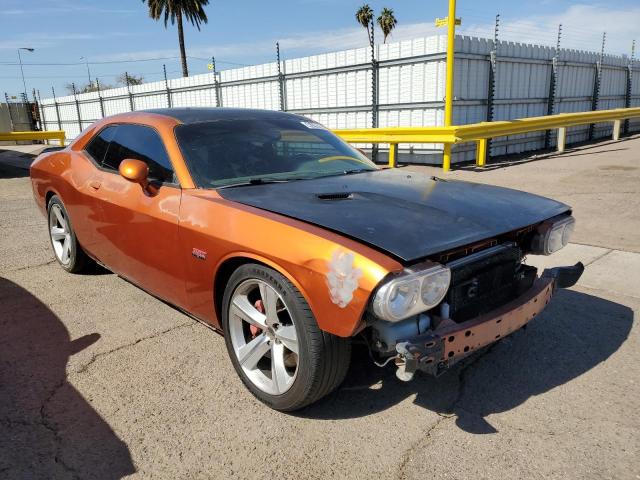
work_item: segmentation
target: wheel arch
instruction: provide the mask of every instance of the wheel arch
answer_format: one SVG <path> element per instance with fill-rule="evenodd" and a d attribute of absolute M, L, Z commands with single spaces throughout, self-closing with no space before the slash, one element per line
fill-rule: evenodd
<path fill-rule="evenodd" d="M 48 189 L 45 194 L 45 209 L 48 209 L 48 206 L 50 201 L 53 196 L 57 196 L 59 197 L 58 193 L 56 192 L 52 189 Z"/>
<path fill-rule="evenodd" d="M 53 185 L 48 185 L 45 191 L 44 198 L 45 204 L 44 202 L 45 212 L 48 208 L 48 206 L 50 201 L 53 196 L 57 196 L 63 203 L 64 205 L 64 201 L 61 194 L 60 193 Z"/>
<path fill-rule="evenodd" d="M 313 308 L 305 291 L 296 279 L 285 269 L 280 265 L 267 258 L 247 252 L 238 252 L 225 256 L 219 263 L 215 271 L 213 285 L 213 296 L 215 315 L 218 321 L 220 330 L 222 327 L 222 302 L 226 286 L 233 273 L 240 267 L 245 264 L 254 263 L 273 269 L 282 275 L 294 285 L 302 295 L 313 313 Z"/>

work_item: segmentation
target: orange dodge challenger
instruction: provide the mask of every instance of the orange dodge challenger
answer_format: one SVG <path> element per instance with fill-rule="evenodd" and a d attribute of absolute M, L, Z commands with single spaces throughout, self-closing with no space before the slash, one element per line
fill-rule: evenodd
<path fill-rule="evenodd" d="M 437 376 L 462 358 L 525 325 L 543 309 L 557 288 L 572 286 L 583 272 L 582 264 L 545 270 L 541 275 L 523 261 L 527 254 L 550 254 L 566 245 L 575 225 L 569 206 L 549 199 L 508 189 L 425 176 L 400 169 L 380 169 L 360 152 L 311 119 L 287 113 L 258 110 L 193 108 L 151 110 L 117 115 L 94 123 L 66 148 L 41 154 L 30 167 L 35 200 L 47 219 L 52 248 L 60 265 L 69 272 L 79 272 L 95 261 L 223 334 L 232 363 L 247 388 L 260 400 L 274 409 L 289 411 L 305 407 L 338 387 L 349 368 L 352 336 L 364 338 L 375 363 L 380 366 L 394 360 L 400 380 L 411 380 L 417 370 Z"/>

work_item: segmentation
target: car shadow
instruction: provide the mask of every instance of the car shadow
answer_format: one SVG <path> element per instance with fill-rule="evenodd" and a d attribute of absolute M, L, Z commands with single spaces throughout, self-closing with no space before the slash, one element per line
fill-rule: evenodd
<path fill-rule="evenodd" d="M 355 348 L 351 370 L 341 388 L 325 399 L 297 413 L 299 416 L 318 419 L 343 419 L 366 416 L 389 408 L 412 397 L 414 403 L 442 415 L 455 415 L 457 427 L 472 433 L 493 433 L 497 431 L 484 419 L 490 414 L 508 411 L 520 405 L 532 396 L 539 395 L 576 378 L 605 361 L 626 341 L 632 326 L 634 313 L 629 307 L 591 295 L 571 290 L 560 290 L 544 312 L 524 329 L 514 333 L 500 342 L 466 359 L 438 378 L 417 374 L 412 382 L 405 383 L 396 379 L 393 365 L 382 369 L 372 365 L 365 350 Z"/>
<path fill-rule="evenodd" d="M 69 333 L 61 321 L 48 308 L 29 292 L 13 282 L 0 277 L 0 401 L 0 476 L 4 479 L 51 478 L 86 478 L 119 479 L 136 471 L 127 446 L 75 388 L 67 381 L 66 366 L 70 356 L 81 351 L 99 340 L 99 334 L 95 333 L 70 341 Z"/>
<path fill-rule="evenodd" d="M 30 165 L 37 155 L 6 149 L 0 148 L 0 179 L 19 178 L 28 177 L 30 173 L 29 170 Z"/>

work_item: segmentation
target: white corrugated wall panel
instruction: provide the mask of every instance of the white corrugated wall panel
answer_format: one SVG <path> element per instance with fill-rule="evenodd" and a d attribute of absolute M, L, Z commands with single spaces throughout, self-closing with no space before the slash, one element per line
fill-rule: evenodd
<path fill-rule="evenodd" d="M 619 95 L 624 96 L 626 91 L 626 83 L 627 73 L 626 69 L 618 68 L 608 68 L 604 65 L 601 75 L 600 96 Z"/>
<path fill-rule="evenodd" d="M 109 116 L 130 111 L 130 106 L 128 98 L 123 98 L 117 99 L 105 98 L 103 101 L 105 116 Z"/>
<path fill-rule="evenodd" d="M 134 104 L 135 110 L 166 108 L 169 106 L 167 94 L 163 92 L 161 93 L 149 94 L 142 96 L 134 96 Z"/>
<path fill-rule="evenodd" d="M 286 75 L 301 74 L 305 76 L 287 77 L 285 89 L 287 109 L 301 112 L 332 128 L 363 128 L 371 125 L 371 76 L 369 47 L 284 60 L 281 69 Z M 444 55 L 420 58 L 425 55 L 442 54 L 446 51 L 446 35 L 439 35 L 376 46 L 376 57 L 380 63 L 378 93 L 380 126 L 425 126 L 442 124 L 446 69 Z M 554 53 L 552 48 L 513 42 L 500 42 L 497 46 L 497 66 L 495 108 L 495 119 L 509 119 L 546 114 L 546 99 L 549 89 L 550 61 Z M 486 120 L 489 71 L 488 53 L 493 49 L 492 40 L 461 36 L 456 38 L 456 67 L 454 123 L 460 124 Z M 262 64 L 220 71 L 220 91 L 224 107 L 279 109 L 279 83 L 274 79 L 278 72 L 277 63 Z M 599 59 L 598 53 L 561 49 L 559 59 L 556 112 L 590 110 L 595 64 Z M 216 106 L 216 97 L 212 72 L 189 77 L 169 79 L 173 106 Z M 627 59 L 607 54 L 603 59 L 600 109 L 623 107 Z M 165 81 L 132 86 L 134 110 L 168 107 Z M 534 133 L 495 140 L 493 153 L 513 153 L 541 147 L 542 134 Z M 129 89 L 122 87 L 102 92 L 105 115 L 130 111 Z M 79 132 L 76 106 L 74 96 L 58 97 L 61 121 L 70 139 Z M 89 121 L 100 117 L 100 108 L 97 93 L 77 95 L 84 128 Z M 43 99 L 43 110 L 47 129 L 58 129 L 54 99 Z M 473 159 L 473 145 L 455 147 L 455 159 Z M 585 140 L 588 127 L 576 127 L 569 130 L 569 142 Z M 640 68 L 636 68 L 632 104 L 640 105 Z M 440 145 L 413 145 L 415 151 L 439 149 Z M 596 128 L 596 135 L 606 135 L 611 129 L 605 124 Z M 322 112 L 317 109 L 343 109 L 335 112 Z M 633 127 L 640 126 L 640 121 L 633 120 Z M 481 54 L 486 58 L 470 58 Z M 394 65 L 384 64 L 394 60 Z M 339 68 L 344 71 L 329 71 Z"/>
<path fill-rule="evenodd" d="M 101 118 L 100 106 L 98 101 L 86 101 L 79 103 L 80 114 L 84 124 L 85 119 L 89 124 Z"/>

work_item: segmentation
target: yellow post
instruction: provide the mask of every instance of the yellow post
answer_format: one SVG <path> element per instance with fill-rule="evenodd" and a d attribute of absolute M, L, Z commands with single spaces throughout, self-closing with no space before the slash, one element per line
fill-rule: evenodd
<path fill-rule="evenodd" d="M 480 167 L 484 167 L 486 158 L 487 144 L 488 143 L 487 139 L 477 139 L 476 158 L 476 166 Z"/>
<path fill-rule="evenodd" d="M 393 143 L 389 144 L 388 162 L 388 166 L 391 168 L 395 168 L 397 163 L 397 144 Z"/>
<path fill-rule="evenodd" d="M 454 85 L 454 61 L 455 39 L 456 9 L 456 0 L 449 0 L 449 6 L 447 22 L 447 57 L 445 103 L 444 125 L 448 127 L 452 125 Z M 451 144 L 448 143 L 444 145 L 443 160 L 443 171 L 449 171 L 451 162 Z"/>
<path fill-rule="evenodd" d="M 560 127 L 559 129 L 558 127 L 557 144 L 557 151 L 561 153 L 565 151 L 566 139 L 567 127 Z"/>
<path fill-rule="evenodd" d="M 614 141 L 615 141 L 619 140 L 622 123 L 622 120 L 618 119 L 613 121 L 613 128 L 612 137 Z"/>

